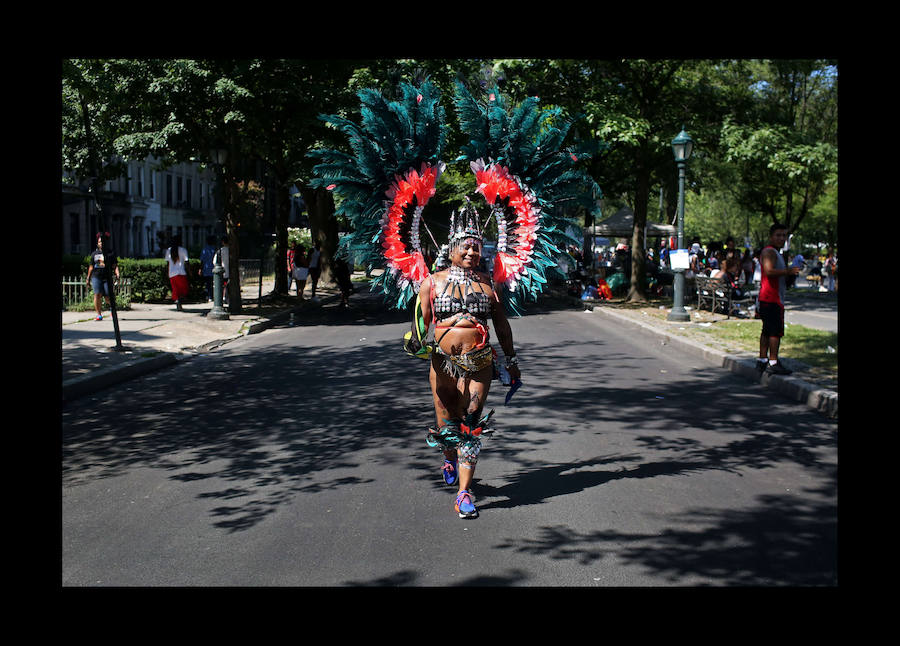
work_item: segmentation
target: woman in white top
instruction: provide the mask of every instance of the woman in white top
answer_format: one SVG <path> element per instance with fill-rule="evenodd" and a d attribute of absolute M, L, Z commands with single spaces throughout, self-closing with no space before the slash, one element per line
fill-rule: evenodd
<path fill-rule="evenodd" d="M 177 311 L 183 311 L 181 299 L 187 297 L 189 292 L 189 286 L 186 269 L 188 261 L 188 257 L 187 250 L 181 246 L 181 240 L 180 236 L 175 236 L 172 241 L 172 245 L 166 252 L 165 258 L 168 262 L 168 273 L 172 290 L 172 298 L 176 305 Z"/>

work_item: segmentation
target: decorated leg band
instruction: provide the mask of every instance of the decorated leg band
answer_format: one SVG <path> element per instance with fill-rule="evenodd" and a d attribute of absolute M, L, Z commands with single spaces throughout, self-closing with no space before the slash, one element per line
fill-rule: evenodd
<path fill-rule="evenodd" d="M 459 445 L 458 450 L 458 455 L 459 465 L 470 468 L 476 465 L 482 446 L 482 440 L 478 437 L 472 437 Z"/>
<path fill-rule="evenodd" d="M 437 430 L 429 428 L 425 438 L 426 442 L 430 447 L 439 449 L 443 451 L 450 450 L 461 450 L 461 445 L 471 442 L 471 448 L 466 450 L 476 456 L 480 450 L 482 437 L 491 435 L 494 429 L 490 428 L 494 411 L 493 409 L 479 420 L 476 414 L 468 414 L 465 419 L 443 420 L 444 424 Z"/>

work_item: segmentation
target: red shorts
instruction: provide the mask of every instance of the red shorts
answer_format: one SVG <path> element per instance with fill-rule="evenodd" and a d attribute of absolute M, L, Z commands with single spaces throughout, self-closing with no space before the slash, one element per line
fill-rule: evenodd
<path fill-rule="evenodd" d="M 172 299 L 175 301 L 179 301 L 183 298 L 188 296 L 189 288 L 188 280 L 186 275 L 176 275 L 170 277 L 170 281 L 172 289 Z"/>

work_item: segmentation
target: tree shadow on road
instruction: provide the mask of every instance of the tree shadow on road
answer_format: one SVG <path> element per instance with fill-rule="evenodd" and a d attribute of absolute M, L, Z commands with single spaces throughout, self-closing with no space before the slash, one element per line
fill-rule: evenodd
<path fill-rule="evenodd" d="M 636 566 L 656 578 L 661 577 L 674 585 L 684 585 L 685 581 L 728 586 L 837 586 L 837 528 L 836 509 L 832 503 L 791 496 L 759 496 L 755 507 L 731 510 L 697 508 L 681 512 L 672 522 L 679 527 L 656 534 L 625 533 L 611 528 L 580 533 L 564 525 L 539 527 L 536 538 L 519 537 L 502 542 L 496 547 L 518 553 L 543 556 L 552 560 L 571 560 L 586 567 L 594 566 L 603 559 L 614 555 L 622 563 Z"/>
<path fill-rule="evenodd" d="M 403 446 L 400 466 L 433 486 L 436 452 L 424 444 L 424 429 L 432 422 L 426 363 L 408 357 L 399 350 L 400 322 L 372 317 L 367 325 L 388 325 L 395 345 L 356 341 L 359 330 L 339 325 L 343 340 L 332 345 L 272 345 L 250 349 L 237 346 L 207 358 L 199 358 L 74 403 L 62 413 L 63 486 L 75 486 L 86 480 L 115 477 L 140 466 L 162 469 L 207 504 L 212 524 L 230 533 L 250 529 L 300 495 L 359 485 L 369 481 L 355 473 L 368 449 Z M 488 441 L 492 458 L 515 465 L 504 485 L 484 484 L 484 511 L 541 504 L 556 498 L 595 489 L 612 481 L 700 473 L 713 470 L 765 469 L 787 462 L 803 466 L 828 483 L 834 481 L 834 467 L 820 464 L 819 453 L 836 445 L 836 432 L 822 432 L 822 419 L 815 411 L 799 412 L 796 404 L 758 396 L 751 385 L 732 376 L 697 369 L 694 378 L 668 384 L 663 395 L 654 380 L 621 382 L 622 371 L 654 355 L 609 356 L 601 364 L 585 365 L 573 360 L 583 339 L 561 338 L 543 347 L 520 345 L 532 373 L 559 377 L 542 380 L 541 392 L 517 400 L 515 407 L 502 411 L 500 435 Z M 563 525 L 541 526 L 537 537 L 499 542 L 495 548 L 590 564 L 614 549 L 620 558 L 674 581 L 694 575 L 712 577 L 731 585 L 830 585 L 836 581 L 836 508 L 830 491 L 819 504 L 792 497 L 763 497 L 756 508 L 730 511 L 697 508 L 678 521 L 703 525 L 695 531 L 681 529 L 654 536 L 603 529 L 581 534 Z M 611 418 L 624 430 L 636 433 L 629 449 L 560 463 L 535 462 L 534 449 L 556 441 L 560 435 L 591 432 L 593 420 Z M 415 585 L 416 573 L 404 569 L 391 576 L 348 585 Z M 468 585 L 527 585 L 524 573 L 466 581 Z M 542 429 L 539 422 L 552 411 L 554 423 Z"/>

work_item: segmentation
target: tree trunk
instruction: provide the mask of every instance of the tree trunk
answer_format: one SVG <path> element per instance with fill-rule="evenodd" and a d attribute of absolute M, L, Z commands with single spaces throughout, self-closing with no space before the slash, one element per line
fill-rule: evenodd
<path fill-rule="evenodd" d="M 630 302 L 646 302 L 646 267 L 644 243 L 650 185 L 649 171 L 644 164 L 639 164 L 637 171 L 637 185 L 635 194 L 634 213 L 634 225 L 631 242 L 631 258 L 632 266 L 630 288 L 626 300 Z"/>
<path fill-rule="evenodd" d="M 235 200 L 233 195 L 234 181 L 226 172 L 222 174 L 225 180 L 223 189 L 226 194 L 224 204 L 225 212 L 226 232 L 228 239 L 228 246 L 229 266 L 228 270 L 229 278 L 227 287 L 229 304 L 228 311 L 232 314 L 242 314 L 242 303 L 240 279 L 240 248 L 236 223 L 237 213 L 235 209 Z"/>
<path fill-rule="evenodd" d="M 290 188 L 283 183 L 280 179 L 276 179 L 277 188 L 276 193 L 277 206 L 276 211 L 276 223 L 275 230 L 276 236 L 275 259 L 275 282 L 274 291 L 279 294 L 288 295 L 289 278 L 287 274 L 287 266 L 288 236 L 287 231 L 290 212 Z"/>
<path fill-rule="evenodd" d="M 303 199 L 307 206 L 313 244 L 318 241 L 321 246 L 320 266 L 323 268 L 319 283 L 333 283 L 331 264 L 338 245 L 338 230 L 333 197 L 331 192 L 321 188 L 313 190 L 308 188 L 302 188 Z"/>
<path fill-rule="evenodd" d="M 594 228 L 596 224 L 596 218 L 591 211 L 591 209 L 585 209 L 584 223 L 582 241 L 582 260 L 585 272 L 589 274 L 593 279 L 594 261 L 593 255 L 594 247 Z"/>
<path fill-rule="evenodd" d="M 240 277 L 240 249 L 237 229 L 231 220 L 227 218 L 226 223 L 226 229 L 229 242 L 228 246 L 229 266 L 229 271 L 228 292 L 229 300 L 228 309 L 229 313 L 238 315 L 242 313 L 242 303 Z"/>
<path fill-rule="evenodd" d="M 783 220 L 782 224 L 787 227 L 789 231 L 794 230 L 791 228 L 793 216 L 793 190 L 789 189 L 786 194 L 785 215 L 784 222 Z"/>

